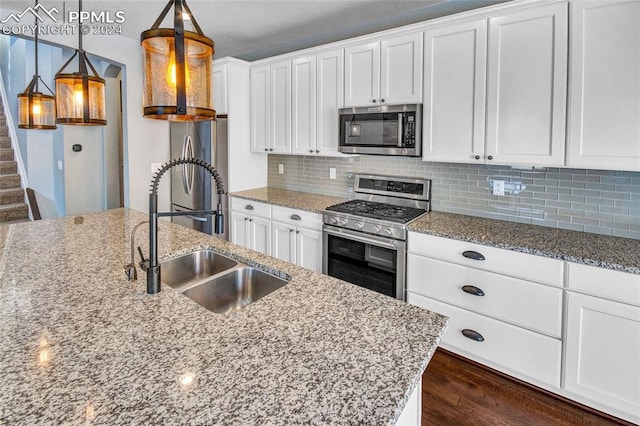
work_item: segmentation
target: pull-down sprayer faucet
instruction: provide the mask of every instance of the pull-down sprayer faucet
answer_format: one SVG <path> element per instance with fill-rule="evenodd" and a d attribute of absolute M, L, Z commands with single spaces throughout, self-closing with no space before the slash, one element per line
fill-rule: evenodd
<path fill-rule="evenodd" d="M 158 238 L 157 234 L 158 230 L 157 225 L 158 217 L 162 217 L 183 216 L 187 215 L 196 216 L 215 216 L 215 233 L 219 234 L 223 233 L 224 223 L 222 208 L 222 198 L 224 194 L 224 185 L 217 171 L 209 164 L 199 159 L 193 158 L 178 158 L 165 163 L 156 173 L 153 178 L 149 198 L 149 242 L 150 252 L 149 265 L 147 271 L 147 294 L 155 294 L 161 291 L 161 287 L 160 266 L 158 262 Z M 203 168 L 211 174 L 215 182 L 218 196 L 217 210 L 206 210 L 183 212 L 158 212 L 158 204 L 157 195 L 159 182 L 164 173 L 173 167 L 186 164 L 193 164 Z"/>

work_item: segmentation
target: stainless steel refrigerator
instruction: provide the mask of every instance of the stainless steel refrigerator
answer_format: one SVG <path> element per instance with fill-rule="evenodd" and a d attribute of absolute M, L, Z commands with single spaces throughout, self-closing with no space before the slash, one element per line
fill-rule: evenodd
<path fill-rule="evenodd" d="M 216 121 L 190 122 L 170 122 L 171 159 L 182 157 L 188 158 L 192 157 L 201 159 L 212 165 L 217 170 L 225 185 L 227 191 L 228 173 L 228 145 L 227 116 L 219 116 Z M 171 197 L 172 211 L 209 210 L 216 210 L 217 204 L 217 197 L 216 188 L 211 175 L 205 169 L 191 164 L 171 168 Z M 203 217 L 195 216 L 172 217 L 172 221 L 187 227 L 212 235 L 215 221 L 212 216 Z M 223 197 L 224 233 L 218 236 L 228 241 L 228 221 L 230 220 L 228 212 L 228 201 L 225 193 Z"/>

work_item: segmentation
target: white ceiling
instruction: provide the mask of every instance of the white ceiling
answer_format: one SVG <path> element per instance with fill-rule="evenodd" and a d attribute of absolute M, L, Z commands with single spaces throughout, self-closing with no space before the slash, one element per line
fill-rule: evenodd
<path fill-rule="evenodd" d="M 215 58 L 230 56 L 250 61 L 382 30 L 503 2 L 507 0 L 304 0 L 186 0 L 205 35 L 215 41 Z M 108 11 L 113 15 L 120 10 L 125 12 L 125 21 L 122 25 L 123 35 L 138 40 L 141 32 L 150 28 L 166 4 L 167 0 L 112 1 L 100 0 L 83 0 L 83 11 Z M 34 0 L 2 0 L 2 9 L 20 11 L 34 4 Z M 40 0 L 41 4 L 49 9 L 55 5 L 61 12 L 64 6 L 67 11 L 78 9 L 78 1 L 58 1 Z M 161 27 L 172 27 L 172 21 L 168 18 Z"/>

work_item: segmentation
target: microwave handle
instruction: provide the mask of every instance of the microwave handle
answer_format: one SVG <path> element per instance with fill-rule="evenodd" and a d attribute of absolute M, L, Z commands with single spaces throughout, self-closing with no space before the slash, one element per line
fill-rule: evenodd
<path fill-rule="evenodd" d="M 403 115 L 402 113 L 398 113 L 398 141 L 397 145 L 400 149 L 404 146 L 403 135 Z"/>

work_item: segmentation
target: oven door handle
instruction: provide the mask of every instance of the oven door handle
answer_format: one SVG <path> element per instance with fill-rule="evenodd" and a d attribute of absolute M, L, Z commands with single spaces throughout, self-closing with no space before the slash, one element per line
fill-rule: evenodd
<path fill-rule="evenodd" d="M 386 248 L 397 250 L 402 241 L 399 241 L 382 237 L 377 237 L 369 235 L 366 236 L 361 233 L 349 231 L 342 228 L 335 228 L 324 224 L 323 231 L 329 235 L 347 238 L 359 242 Z"/>

